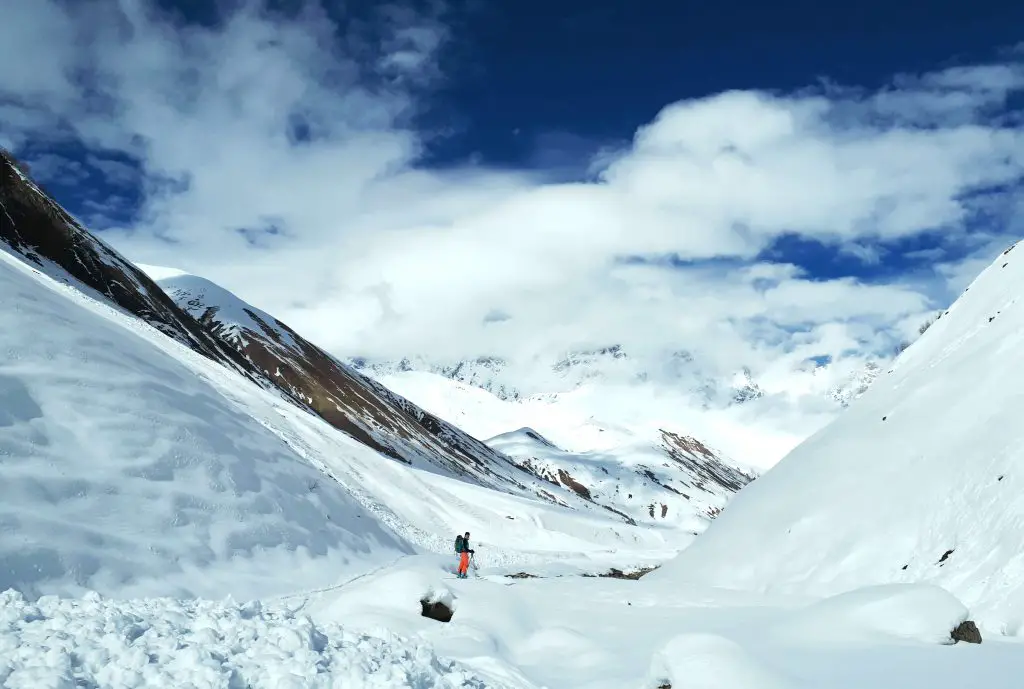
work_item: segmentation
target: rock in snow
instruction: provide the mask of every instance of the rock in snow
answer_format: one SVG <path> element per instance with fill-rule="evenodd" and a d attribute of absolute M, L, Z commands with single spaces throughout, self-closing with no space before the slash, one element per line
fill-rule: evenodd
<path fill-rule="evenodd" d="M 966 620 L 961 623 L 952 631 L 950 636 L 954 643 L 962 641 L 968 643 L 978 644 L 982 643 L 982 637 L 974 621 Z"/>

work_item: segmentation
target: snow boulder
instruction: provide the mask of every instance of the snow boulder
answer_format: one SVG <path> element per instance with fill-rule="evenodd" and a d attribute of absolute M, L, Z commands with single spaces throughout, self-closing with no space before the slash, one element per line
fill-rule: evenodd
<path fill-rule="evenodd" d="M 717 635 L 707 634 L 684 634 L 673 638 L 655 654 L 643 689 L 793 689 L 796 685 L 789 679 L 751 655 L 737 643 Z"/>
<path fill-rule="evenodd" d="M 434 624 L 426 619 L 449 623 L 458 608 L 457 595 L 442 581 L 441 571 L 421 561 L 404 563 L 356 580 L 331 593 L 329 601 L 324 602 L 330 618 L 347 620 L 364 620 L 372 626 L 382 625 L 390 629 L 421 629 L 411 620 L 422 620 L 424 625 Z"/>
<path fill-rule="evenodd" d="M 787 640 L 817 644 L 873 643 L 879 641 L 908 640 L 932 644 L 954 644 L 952 632 L 967 621 L 968 610 L 958 599 L 940 587 L 926 584 L 894 584 L 865 587 L 824 599 L 794 612 L 766 632 L 775 640 Z"/>

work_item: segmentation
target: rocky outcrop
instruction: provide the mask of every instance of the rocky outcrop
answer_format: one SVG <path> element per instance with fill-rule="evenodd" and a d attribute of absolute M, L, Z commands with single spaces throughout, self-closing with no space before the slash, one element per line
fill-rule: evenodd
<path fill-rule="evenodd" d="M 25 174 L 25 169 L 8 153 L 0 148 L 0 246 L 50 276 L 94 295 L 136 316 L 199 353 L 244 372 L 248 365 L 234 352 L 225 349 L 177 306 L 149 277 L 99 239 L 91 234 Z"/>
<path fill-rule="evenodd" d="M 756 478 L 756 477 L 721 461 L 715 453 L 695 438 L 680 435 L 666 430 L 661 430 L 662 444 L 669 457 L 687 468 L 694 475 L 695 487 L 703 489 L 708 484 L 718 486 L 730 492 L 736 492 Z"/>

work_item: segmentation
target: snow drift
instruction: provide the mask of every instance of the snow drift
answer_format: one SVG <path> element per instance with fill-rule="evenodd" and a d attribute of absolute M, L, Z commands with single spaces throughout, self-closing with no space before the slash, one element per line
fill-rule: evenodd
<path fill-rule="evenodd" d="M 768 473 L 742 491 L 694 545 L 649 578 L 671 581 L 700 580 L 730 587 L 831 594 L 863 586 L 891 582 L 929 582 L 942 586 L 966 604 L 978 620 L 1012 635 L 1021 631 L 1024 617 L 1024 373 L 1024 247 L 1009 246 L 921 338 L 905 351 L 876 383 L 837 420 L 801 444 Z"/>

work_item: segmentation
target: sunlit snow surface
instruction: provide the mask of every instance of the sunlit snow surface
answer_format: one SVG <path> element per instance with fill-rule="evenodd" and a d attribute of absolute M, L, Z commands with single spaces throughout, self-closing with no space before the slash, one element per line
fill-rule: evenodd
<path fill-rule="evenodd" d="M 825 595 L 880 582 L 923 581 L 941 585 L 963 601 L 985 631 L 1017 635 L 1024 625 L 1024 337 L 1024 246 L 1018 244 L 999 256 L 946 312 L 837 420 L 799 446 L 770 471 L 739 494 L 699 540 L 655 576 L 666 581 L 694 581 L 753 590 L 794 591 Z"/>
<path fill-rule="evenodd" d="M 1024 673 L 1024 645 L 999 635 L 1000 623 L 1016 613 L 1019 503 L 1013 471 L 1024 427 L 1013 422 L 1015 372 L 1020 372 L 1013 283 L 982 277 L 965 300 L 949 311 L 841 420 L 809 442 L 751 486 L 679 557 L 637 581 L 583 575 L 663 562 L 688 543 L 676 529 L 630 527 L 620 521 L 492 491 L 388 461 L 311 416 L 127 317 L 0 254 L 0 471 L 0 587 L 25 590 L 0 594 L 0 684 L 11 689 L 170 686 L 228 689 L 284 687 L 467 687 L 505 689 L 712 689 L 1017 688 Z M 469 529 L 477 552 L 470 580 L 454 579 L 451 537 Z M 988 624 L 983 645 L 949 644 L 949 630 L 968 617 Z M 448 625 L 419 616 L 422 596 L 449 601 L 456 614 Z M 964 317 L 988 310 L 997 318 L 975 323 Z M 890 585 L 902 578 L 930 580 L 933 584 Z"/>

